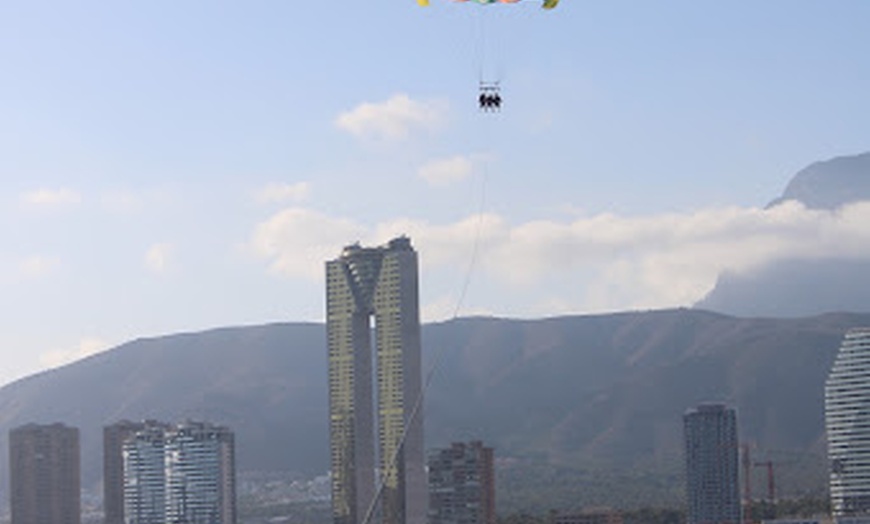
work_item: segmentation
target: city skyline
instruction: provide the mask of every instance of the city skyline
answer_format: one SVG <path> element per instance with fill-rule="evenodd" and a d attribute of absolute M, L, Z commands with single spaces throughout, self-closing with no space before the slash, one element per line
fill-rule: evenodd
<path fill-rule="evenodd" d="M 808 331 L 807 333 L 802 330 L 798 330 L 803 333 L 802 338 L 806 337 L 810 339 L 815 339 L 815 336 L 807 336 Z M 799 354 L 794 352 L 799 348 L 793 346 L 792 345 L 790 354 L 794 356 Z M 827 330 L 830 330 L 830 318 L 824 322 L 826 322 Z M 550 326 L 550 332 L 552 332 L 554 326 L 552 323 Z M 754 330 L 757 336 L 758 330 L 757 332 L 758 326 L 755 326 Z M 507 461 L 503 464 L 510 466 L 510 461 Z M 786 390 L 781 392 L 789 396 Z M 720 323 L 719 328 L 721 333 L 722 325 Z M 357 274 L 363 275 L 366 272 L 361 272 Z M 748 353 L 754 353 L 751 349 Z M 769 406 L 764 409 L 770 409 L 771 407 Z M 784 414 L 784 412 L 780 411 L 779 414 Z M 856 363 L 852 362 L 849 364 L 852 365 Z M 754 380 L 750 380 L 750 382 L 754 382 Z M 730 447 L 737 447 L 735 446 L 727 446 Z M 705 337 L 701 337 L 702 339 Z M 743 378 L 746 379 L 746 377 Z M 770 384 L 773 385 L 773 383 Z"/>
<path fill-rule="evenodd" d="M 826 485 L 813 480 L 824 468 L 823 456 L 817 463 L 813 445 L 823 437 L 823 426 L 814 422 L 822 412 L 824 377 L 841 341 L 836 332 L 868 316 L 844 314 L 795 321 L 733 319 L 705 312 L 671 311 L 528 322 L 499 319 L 465 319 L 426 328 L 433 352 L 446 345 L 441 366 L 435 371 L 427 416 L 434 416 L 430 446 L 443 445 L 447 437 L 494 439 L 508 464 L 534 450 L 522 442 L 550 442 L 547 454 L 595 459 L 590 451 L 644 467 L 655 456 L 669 468 L 683 444 L 674 438 L 687 402 L 713 398 L 734 399 L 752 423 L 744 428 L 757 460 L 775 462 L 780 496 Z M 328 468 L 327 440 L 323 435 L 327 414 L 323 325 L 283 325 L 229 330 L 143 342 L 84 364 L 33 379 L 3 401 L 21 407 L 18 421 L 62 419 L 81 427 L 90 454 L 84 480 L 89 487 L 98 484 L 98 422 L 126 410 L 132 418 L 146 408 L 156 417 L 180 409 L 219 410 L 226 423 L 243 427 L 245 472 L 278 467 L 317 475 Z M 201 393 L 239 400 L 217 406 L 203 398 Z M 88 402 L 79 405 L 58 387 L 72 388 Z M 518 410 L 531 414 L 526 424 L 515 425 L 511 414 Z M 278 408 L 272 415 L 256 408 L 265 397 Z M 814 473 L 805 483 L 793 480 L 802 467 Z M 762 491 L 762 473 L 756 470 L 755 493 Z M 146 381 L 152 388 L 128 387 Z M 784 427 L 774 421 L 784 418 L 792 422 Z M 586 340 L 579 352 L 575 340 Z M 655 369 L 672 370 L 662 377 Z M 576 443 L 562 438 L 576 434 Z M 511 496 L 508 507 L 521 501 Z M 648 442 L 647 435 L 662 436 Z"/>
<path fill-rule="evenodd" d="M 412 1 L 343 4 L 337 18 L 334 3 L 286 3 L 269 0 L 254 6 L 221 1 L 205 7 L 168 2 L 107 6 L 89 1 L 79 7 L 54 1 L 5 5 L 0 16 L 0 58 L 7 80 L 0 88 L 0 232 L 0 303 L 11 317 L 0 339 L 5 359 L 1 384 L 140 337 L 286 320 L 323 321 L 322 262 L 352 239 L 373 246 L 404 232 L 415 238 L 427 284 L 421 291 L 421 314 L 426 321 L 447 319 L 456 312 L 532 318 L 547 315 L 686 306 L 701 298 L 721 274 L 770 265 L 785 253 L 807 258 L 833 256 L 861 242 L 867 211 L 855 208 L 852 214 L 765 209 L 797 171 L 813 162 L 869 150 L 870 125 L 862 112 L 870 86 L 870 66 L 864 55 L 870 33 L 870 5 L 860 0 L 737 1 L 705 6 L 684 0 L 662 4 L 563 2 L 550 11 L 530 1 L 511 6 L 434 1 L 425 10 Z M 500 114 L 480 115 L 476 102 L 484 46 L 491 75 L 501 77 L 505 106 Z"/>

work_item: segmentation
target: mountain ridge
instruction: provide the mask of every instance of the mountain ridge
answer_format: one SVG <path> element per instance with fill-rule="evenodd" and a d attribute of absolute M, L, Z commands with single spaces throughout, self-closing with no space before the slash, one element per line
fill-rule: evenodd
<path fill-rule="evenodd" d="M 436 368 L 425 400 L 426 448 L 445 445 L 454 440 L 482 439 L 495 447 L 504 467 L 500 473 L 501 497 L 520 510 L 536 505 L 532 487 L 524 479 L 540 474 L 551 480 L 534 479 L 534 486 L 545 485 L 555 500 L 582 500 L 587 496 L 565 489 L 611 476 L 620 479 L 608 494 L 626 493 L 634 478 L 649 492 L 644 500 L 679 503 L 681 464 L 681 417 L 686 408 L 703 401 L 727 401 L 739 409 L 741 435 L 765 453 L 783 452 L 801 458 L 803 473 L 783 471 L 783 493 L 823 489 L 823 382 L 846 328 L 870 324 L 870 314 L 835 313 L 799 319 L 741 318 L 691 308 L 522 320 L 493 317 L 461 318 L 423 326 L 424 373 Z M 6 446 L 8 429 L 27 422 L 64 422 L 81 428 L 84 486 L 98 486 L 101 473 L 101 426 L 123 419 L 204 420 L 227 425 L 236 432 L 239 471 L 294 471 L 311 476 L 324 473 L 328 466 L 328 446 L 325 329 L 320 323 L 275 323 L 139 339 L 67 366 L 22 379 L 0 389 L 0 446 Z M 613 500 L 587 500 L 591 504 L 614 504 Z"/>
<path fill-rule="evenodd" d="M 865 257 L 838 257 L 831 254 L 824 254 L 815 257 L 779 259 L 748 271 L 738 273 L 728 272 L 719 275 L 713 289 L 694 305 L 698 308 L 718 311 L 738 316 L 761 316 L 802 317 L 840 310 L 870 312 L 870 281 L 863 277 L 870 271 L 870 261 Z M 841 156 L 810 164 L 792 177 L 782 194 L 767 205 L 767 210 L 793 200 L 809 209 L 834 212 L 846 206 L 870 201 L 870 152 L 853 155 Z"/>

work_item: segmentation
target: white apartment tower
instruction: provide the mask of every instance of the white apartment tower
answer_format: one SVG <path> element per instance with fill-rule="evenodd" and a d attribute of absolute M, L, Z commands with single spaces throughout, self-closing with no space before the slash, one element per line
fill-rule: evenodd
<path fill-rule="evenodd" d="M 825 420 L 828 444 L 828 456 L 831 467 L 830 476 L 830 494 L 833 513 L 838 518 L 870 515 L 870 328 L 858 328 L 847 331 L 827 380 L 825 388 Z"/>
<path fill-rule="evenodd" d="M 407 237 L 399 237 L 380 247 L 362 247 L 357 244 L 346 247 L 339 258 L 326 262 L 327 335 L 329 371 L 329 401 L 333 519 L 335 524 L 364 524 L 369 516 L 384 524 L 425 524 L 427 495 L 423 442 L 420 327 L 418 297 L 418 256 Z"/>
<path fill-rule="evenodd" d="M 151 424 L 147 425 L 143 424 L 141 428 L 129 435 L 122 443 L 122 472 L 123 500 L 122 505 L 125 524 L 160 524 L 164 522 L 166 513 L 165 489 L 166 485 L 165 464 L 165 427 Z"/>
<path fill-rule="evenodd" d="M 233 434 L 225 428 L 203 423 L 187 422 L 177 426 L 167 433 L 165 442 L 166 508 L 167 522 L 231 524 L 235 522 L 233 450 Z"/>
<path fill-rule="evenodd" d="M 234 454 L 234 435 L 226 428 L 200 422 L 186 422 L 173 426 L 151 425 L 129 436 L 123 443 L 124 514 L 125 524 L 157 524 L 174 523 L 197 524 L 236 524 Z"/>

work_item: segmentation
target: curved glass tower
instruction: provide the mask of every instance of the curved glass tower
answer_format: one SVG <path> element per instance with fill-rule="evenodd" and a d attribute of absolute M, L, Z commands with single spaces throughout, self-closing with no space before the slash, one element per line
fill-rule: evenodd
<path fill-rule="evenodd" d="M 847 331 L 827 380 L 825 390 L 825 419 L 828 443 L 828 457 L 831 465 L 830 478 L 830 494 L 833 513 L 837 517 L 864 515 L 870 514 L 870 328 L 858 328 Z"/>

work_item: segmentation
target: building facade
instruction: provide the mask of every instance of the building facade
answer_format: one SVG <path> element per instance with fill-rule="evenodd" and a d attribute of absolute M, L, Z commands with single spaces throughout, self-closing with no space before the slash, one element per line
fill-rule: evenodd
<path fill-rule="evenodd" d="M 386 246 L 366 248 L 355 245 L 346 247 L 339 258 L 326 262 L 326 305 L 329 372 L 330 432 L 333 519 L 336 524 L 362 524 L 376 514 L 383 524 L 425 524 L 427 495 L 423 445 L 420 324 L 418 298 L 418 269 L 417 254 L 406 236 L 391 240 Z"/>
<path fill-rule="evenodd" d="M 739 488 L 739 448 L 736 410 L 721 404 L 702 404 L 686 412 L 684 416 L 684 432 L 688 507 L 687 524 L 739 524 L 741 520 L 741 504 Z"/>
<path fill-rule="evenodd" d="M 173 425 L 149 421 L 141 424 L 139 429 L 128 433 L 121 443 L 122 466 L 123 522 L 127 524 L 234 524 L 237 518 L 236 511 L 234 436 L 227 428 L 202 422 L 189 422 Z M 136 424 L 120 423 L 129 428 Z"/>
<path fill-rule="evenodd" d="M 825 418 L 828 446 L 828 458 L 831 465 L 829 486 L 833 514 L 839 521 L 849 517 L 870 516 L 870 328 L 858 328 L 847 331 L 826 382 L 825 391 Z"/>
<path fill-rule="evenodd" d="M 551 513 L 550 517 L 548 520 L 549 524 L 623 524 L 622 514 L 618 511 L 608 508 L 600 508 L 596 509 L 590 509 L 577 513 L 570 513 L 566 514 L 560 513 Z"/>
<path fill-rule="evenodd" d="M 79 429 L 58 423 L 49 425 L 30 424 L 12 429 L 9 434 L 10 500 L 11 524 L 81 524 L 80 465 Z"/>
<path fill-rule="evenodd" d="M 155 421 L 148 421 L 134 422 L 125 420 L 103 427 L 103 501 L 105 520 L 105 524 L 125 524 L 125 514 L 124 507 L 125 495 L 124 474 L 125 468 L 123 451 L 125 442 L 136 434 L 149 428 L 165 428 L 169 425 Z"/>
<path fill-rule="evenodd" d="M 236 523 L 234 455 L 234 434 L 225 428 L 202 423 L 187 422 L 179 425 L 166 433 L 164 444 L 166 503 L 166 522 L 173 523 L 208 524 L 232 524 Z"/>
<path fill-rule="evenodd" d="M 166 425 L 155 423 L 151 424 L 142 424 L 141 428 L 127 435 L 122 444 L 121 454 L 122 462 L 121 486 L 122 494 L 121 506 L 125 524 L 160 524 L 166 520 L 166 469 L 165 450 L 166 434 L 170 428 Z"/>
<path fill-rule="evenodd" d="M 473 441 L 469 443 L 454 443 L 448 448 L 431 450 L 428 457 L 429 499 L 429 524 L 496 524 L 495 501 L 495 485 L 493 449 L 485 446 L 479 441 Z"/>

